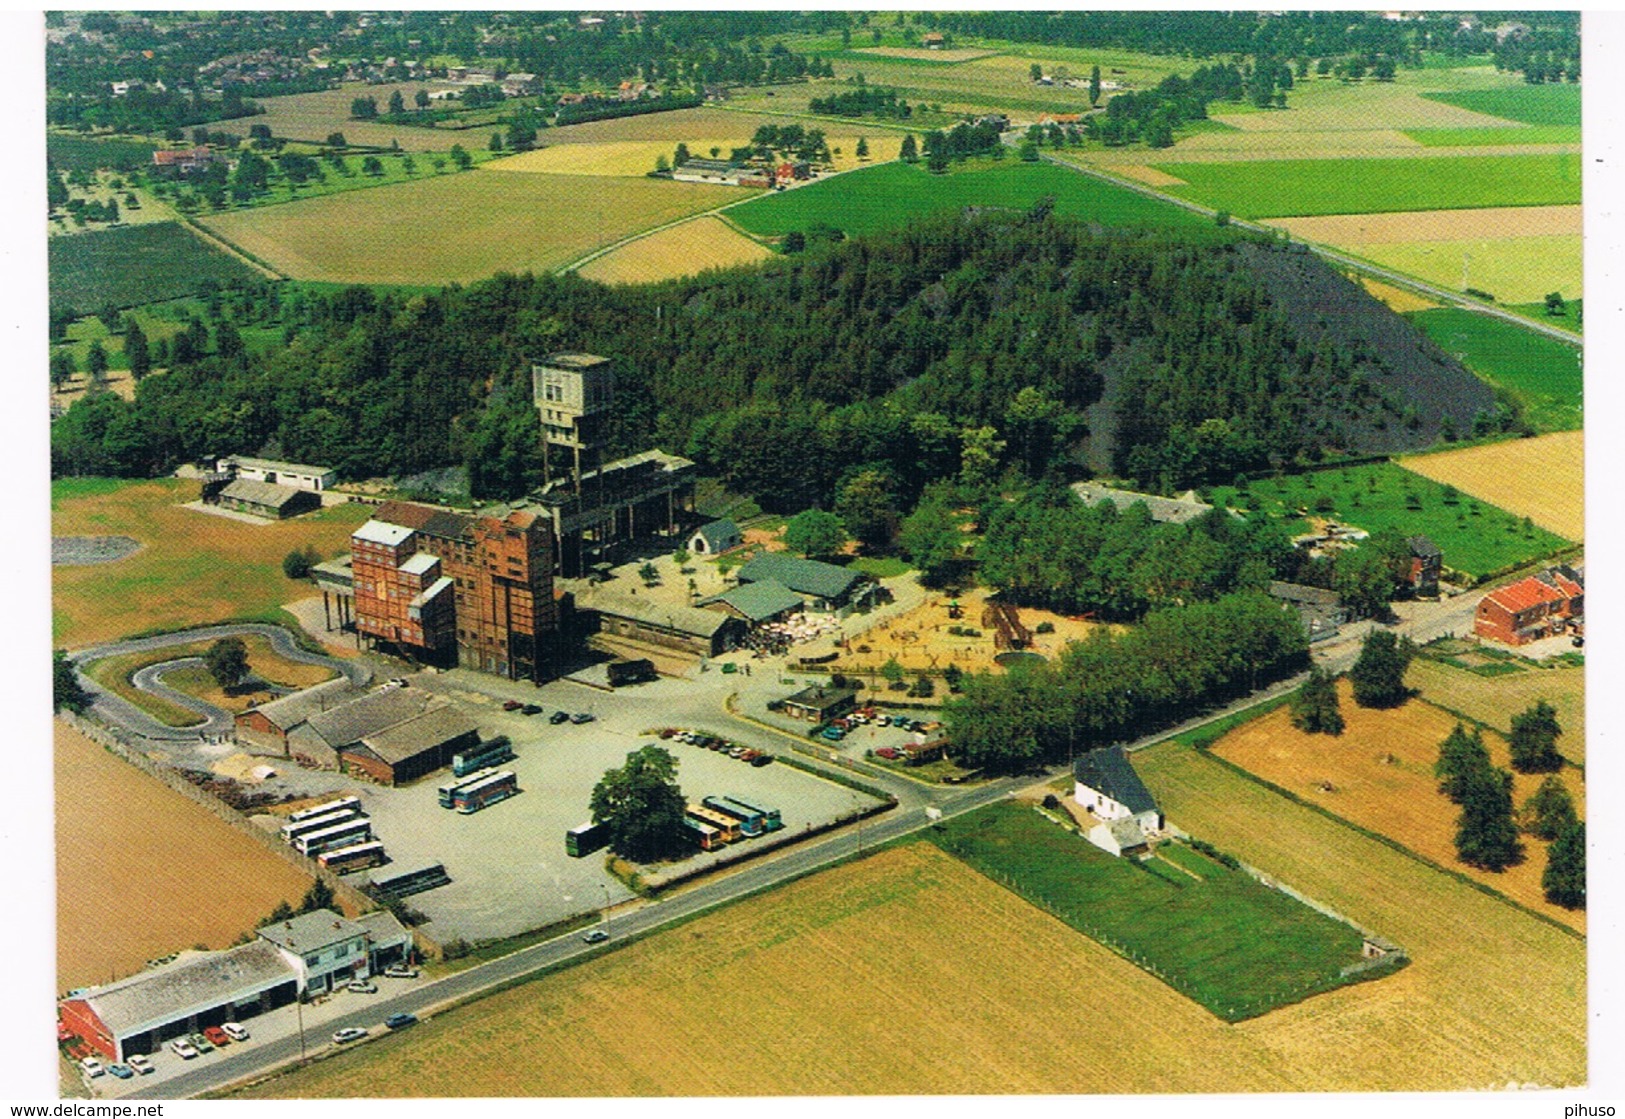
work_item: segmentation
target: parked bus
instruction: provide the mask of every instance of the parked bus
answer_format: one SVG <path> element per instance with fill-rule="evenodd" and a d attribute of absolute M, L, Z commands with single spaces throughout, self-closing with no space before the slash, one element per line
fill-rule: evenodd
<path fill-rule="evenodd" d="M 366 841 L 372 838 L 370 820 L 361 818 L 300 836 L 294 840 L 294 846 L 303 855 L 314 856 L 328 850 Z"/>
<path fill-rule="evenodd" d="M 281 833 L 285 842 L 292 844 L 301 836 L 346 822 L 363 818 L 359 812 L 352 808 L 328 813 L 282 826 Z"/>
<path fill-rule="evenodd" d="M 519 792 L 516 776 L 512 771 L 502 771 L 460 787 L 453 792 L 453 807 L 459 814 L 470 814 Z"/>
<path fill-rule="evenodd" d="M 495 766 L 503 762 L 514 759 L 515 755 L 508 736 L 502 735 L 456 754 L 452 758 L 452 771 L 454 776 L 459 777 L 469 776 L 479 770 Z"/>
<path fill-rule="evenodd" d="M 318 864 L 339 874 L 380 865 L 384 861 L 385 853 L 384 845 L 380 842 L 372 840 L 322 852 L 317 857 Z"/>
<path fill-rule="evenodd" d="M 707 796 L 702 799 L 702 805 L 708 808 L 737 820 L 740 832 L 743 837 L 749 838 L 762 835 L 764 828 L 762 813 L 746 809 L 725 797 Z"/>
<path fill-rule="evenodd" d="M 717 828 L 724 843 L 736 842 L 741 836 L 739 821 L 734 817 L 704 806 L 691 803 L 686 807 L 686 815 Z"/>
<path fill-rule="evenodd" d="M 709 824 L 696 819 L 690 816 L 685 816 L 683 822 L 686 834 L 689 839 L 697 843 L 702 851 L 710 851 L 722 845 L 721 834 L 718 829 Z"/>
<path fill-rule="evenodd" d="M 476 771 L 461 779 L 442 785 L 438 787 L 438 802 L 441 807 L 448 809 L 454 807 L 456 791 L 482 780 L 498 772 L 495 768 L 487 768 Z"/>
<path fill-rule="evenodd" d="M 583 857 L 596 851 L 608 844 L 610 836 L 607 825 L 588 822 L 567 830 L 565 838 L 566 854 L 571 857 Z"/>
<path fill-rule="evenodd" d="M 290 823 L 296 823 L 330 813 L 350 809 L 360 811 L 360 799 L 355 796 L 346 796 L 323 804 L 299 810 L 289 814 L 286 820 Z"/>
<path fill-rule="evenodd" d="M 756 813 L 761 817 L 764 831 L 769 832 L 782 829 L 783 825 L 780 810 L 775 808 L 764 808 L 740 797 L 732 795 L 726 795 L 723 799 L 746 810 Z"/>
<path fill-rule="evenodd" d="M 405 897 L 447 884 L 451 881 L 442 864 L 437 863 L 384 876 L 375 877 L 367 887 L 367 892 L 377 899 L 385 901 Z"/>

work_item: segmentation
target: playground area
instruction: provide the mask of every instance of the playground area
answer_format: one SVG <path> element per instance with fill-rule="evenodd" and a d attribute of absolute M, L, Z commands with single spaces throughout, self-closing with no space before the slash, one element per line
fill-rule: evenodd
<path fill-rule="evenodd" d="M 952 664 L 963 672 L 1003 669 L 999 657 L 1012 653 L 1030 653 L 1053 659 L 1069 643 L 1082 640 L 1098 628 L 1121 629 L 1080 617 L 1070 617 L 1039 609 L 1019 608 L 1000 602 L 982 587 L 958 596 L 934 595 L 913 610 L 881 622 L 845 642 L 838 662 L 843 671 L 861 674 L 876 673 L 893 657 L 908 672 L 943 672 Z"/>

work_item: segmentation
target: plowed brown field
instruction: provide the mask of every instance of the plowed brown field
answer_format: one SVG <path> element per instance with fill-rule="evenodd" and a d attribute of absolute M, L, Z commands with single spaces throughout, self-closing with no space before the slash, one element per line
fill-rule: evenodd
<path fill-rule="evenodd" d="M 1584 932 L 1586 914 L 1547 904 L 1540 886 L 1547 843 L 1525 835 L 1526 858 L 1521 864 L 1499 873 L 1474 869 L 1457 862 L 1454 843 L 1459 808 L 1438 792 L 1433 770 L 1440 744 L 1458 722 L 1455 716 L 1418 699 L 1393 710 L 1372 710 L 1354 704 L 1346 680 L 1337 684 L 1347 727 L 1341 736 L 1310 735 L 1292 726 L 1286 706 L 1234 729 L 1214 746 L 1215 753 L 1254 774 L 1367 829 L 1386 836 L 1445 867 L 1457 870 L 1526 905 Z M 1514 774 L 1513 804 L 1520 807 L 1543 780 L 1543 775 Z M 1509 768 L 1507 740 L 1492 732 L 1483 736 L 1493 764 Z M 1567 769 L 1560 775 L 1583 814 L 1584 783 L 1576 770 Z"/>
<path fill-rule="evenodd" d="M 60 990 L 107 981 L 142 970 L 147 960 L 201 944 L 224 949 L 282 900 L 297 903 L 312 879 L 202 807 L 97 745 L 60 721 L 55 724 L 57 983 Z"/>

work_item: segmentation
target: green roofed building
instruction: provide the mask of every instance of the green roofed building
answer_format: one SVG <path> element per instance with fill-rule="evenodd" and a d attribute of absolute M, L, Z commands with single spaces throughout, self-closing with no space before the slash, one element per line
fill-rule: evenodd
<path fill-rule="evenodd" d="M 717 605 L 729 612 L 754 624 L 762 624 L 778 620 L 789 614 L 802 610 L 805 604 L 802 597 L 777 580 L 766 579 L 758 582 L 747 583 L 701 601 L 700 605 L 706 606 Z"/>
<path fill-rule="evenodd" d="M 844 613 L 868 600 L 875 588 L 875 581 L 863 573 L 819 561 L 798 558 L 781 553 L 762 553 L 741 566 L 736 573 L 740 585 L 775 582 L 803 598 L 807 609 L 820 612 Z"/>

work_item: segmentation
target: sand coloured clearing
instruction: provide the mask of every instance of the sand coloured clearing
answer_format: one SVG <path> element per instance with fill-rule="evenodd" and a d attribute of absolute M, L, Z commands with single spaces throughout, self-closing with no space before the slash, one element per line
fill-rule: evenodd
<path fill-rule="evenodd" d="M 583 277 L 605 283 L 641 283 L 694 275 L 711 268 L 722 268 L 757 262 L 774 256 L 771 251 L 714 216 L 703 216 L 634 241 L 588 263 L 578 270 Z"/>
<path fill-rule="evenodd" d="M 1400 465 L 1426 477 L 1447 484 L 1519 516 L 1527 516 L 1538 525 L 1573 541 L 1584 538 L 1584 432 L 1574 431 L 1401 459 Z"/>
<path fill-rule="evenodd" d="M 226 947 L 284 899 L 295 904 L 312 881 L 293 866 L 193 802 L 110 753 L 60 721 L 55 725 L 57 984 L 60 990 L 106 981 L 142 970 L 146 960 L 201 944 L 214 948 Z"/>
<path fill-rule="evenodd" d="M 1359 281 L 1368 293 L 1372 295 L 1393 311 L 1400 314 L 1436 308 L 1439 304 L 1408 291 L 1361 275 Z"/>
<path fill-rule="evenodd" d="M 1367 245 L 1568 235 L 1579 236 L 1583 231 L 1583 210 L 1579 205 L 1557 205 L 1323 216 L 1267 219 L 1266 223 L 1286 230 L 1297 239 L 1336 245 L 1357 243 Z"/>
<path fill-rule="evenodd" d="M 1156 187 L 1169 187 L 1186 185 L 1185 180 L 1153 167 L 1146 165 L 1120 164 L 1103 165 L 1106 171 Z"/>
<path fill-rule="evenodd" d="M 641 139 L 567 144 L 547 147 L 483 164 L 483 170 L 570 175 L 645 177 L 654 169 L 658 158 L 672 159 L 677 141 L 661 139 Z M 902 140 L 900 133 L 877 129 L 874 134 L 854 132 L 837 136 L 827 134 L 836 170 L 847 170 L 897 158 Z M 745 139 L 705 136 L 698 139 L 682 137 L 695 158 L 709 158 L 712 147 L 719 149 L 718 158 L 726 159 L 733 148 L 745 144 Z M 861 135 L 868 145 L 869 158 L 859 161 L 854 150 Z"/>
<path fill-rule="evenodd" d="M 1286 707 L 1231 731 L 1213 748 L 1219 756 L 1352 822 L 1386 836 L 1447 868 L 1458 870 L 1529 907 L 1584 932 L 1585 911 L 1569 911 L 1545 902 L 1539 881 L 1546 864 L 1545 842 L 1524 835 L 1526 858 L 1521 864 L 1498 873 L 1475 869 L 1457 862 L 1454 843 L 1459 808 L 1438 792 L 1432 768 L 1438 757 L 1438 746 L 1458 722 L 1457 717 L 1417 699 L 1389 712 L 1362 708 L 1354 703 L 1347 680 L 1337 684 L 1347 728 L 1341 736 L 1310 735 L 1293 727 Z M 1514 773 L 1513 802 L 1516 810 L 1532 795 L 1545 776 Z M 1493 732 L 1483 736 L 1494 765 L 1509 768 L 1507 740 Z M 1566 769 L 1559 775 L 1584 816 L 1584 783 L 1577 770 Z"/>
<path fill-rule="evenodd" d="M 1583 765 L 1585 760 L 1585 669 L 1579 666 L 1561 666 L 1494 676 L 1484 676 L 1425 658 L 1414 661 L 1406 674 L 1409 685 L 1420 689 L 1423 697 L 1510 734 L 1511 718 L 1542 699 L 1553 705 L 1563 732 L 1556 744 L 1563 757 Z"/>

